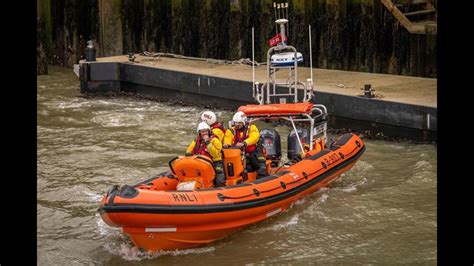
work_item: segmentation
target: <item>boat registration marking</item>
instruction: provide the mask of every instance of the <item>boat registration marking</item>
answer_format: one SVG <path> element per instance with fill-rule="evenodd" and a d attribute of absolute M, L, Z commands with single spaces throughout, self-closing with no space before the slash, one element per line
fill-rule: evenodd
<path fill-rule="evenodd" d="M 177 228 L 173 227 L 175 228 L 145 228 L 145 232 L 176 232 L 177 230 Z"/>
<path fill-rule="evenodd" d="M 281 208 L 279 208 L 277 209 L 272 211 L 266 214 L 266 216 L 267 218 L 276 214 L 280 212 L 281 212 Z"/>
<path fill-rule="evenodd" d="M 190 194 L 186 193 L 171 193 L 175 202 L 197 202 L 198 200 L 195 194 L 193 193 Z"/>

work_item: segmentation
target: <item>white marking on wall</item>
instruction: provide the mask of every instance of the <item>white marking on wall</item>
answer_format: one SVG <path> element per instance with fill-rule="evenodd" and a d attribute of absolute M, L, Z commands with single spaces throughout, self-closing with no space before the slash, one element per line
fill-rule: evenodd
<path fill-rule="evenodd" d="M 198 77 L 198 87 L 200 87 L 200 77 Z"/>
<path fill-rule="evenodd" d="M 176 232 L 177 230 L 177 228 L 145 228 L 145 232 Z"/>
<path fill-rule="evenodd" d="M 277 209 L 272 211 L 266 214 L 266 216 L 267 218 L 272 216 L 276 214 L 281 212 L 282 209 L 280 208 Z"/>

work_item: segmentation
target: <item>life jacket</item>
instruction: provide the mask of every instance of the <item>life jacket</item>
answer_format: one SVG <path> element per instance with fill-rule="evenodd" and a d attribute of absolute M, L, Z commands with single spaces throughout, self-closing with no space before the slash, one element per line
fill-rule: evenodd
<path fill-rule="evenodd" d="M 313 149 L 314 149 L 318 152 L 324 149 L 325 148 L 324 141 L 323 139 L 318 139 L 314 141 L 314 144 Z"/>
<path fill-rule="evenodd" d="M 211 131 L 216 128 L 217 128 L 221 129 L 225 136 L 226 130 L 223 125 L 219 122 L 217 122 L 215 123 L 214 124 L 210 126 L 211 130 Z"/>
<path fill-rule="evenodd" d="M 238 142 L 242 142 L 248 138 L 249 136 L 248 131 L 249 133 L 250 128 L 250 124 L 248 124 L 242 129 L 244 130 L 243 133 L 244 133 L 242 137 L 240 137 L 240 132 L 242 132 L 242 130 L 236 130 L 234 126 L 233 130 L 234 136 L 233 143 L 234 145 L 238 143 Z M 256 149 L 256 145 L 249 145 L 247 146 L 246 146 L 245 150 L 247 153 L 252 152 Z"/>
<path fill-rule="evenodd" d="M 193 155 L 203 155 L 208 157 L 208 158 L 212 159 L 212 157 L 210 153 L 208 152 L 206 143 L 204 142 L 198 132 L 198 136 L 195 142 L 195 145 L 193 151 Z M 210 141 L 213 138 L 217 138 L 217 136 L 211 133 L 213 132 L 211 131 L 210 137 Z"/>

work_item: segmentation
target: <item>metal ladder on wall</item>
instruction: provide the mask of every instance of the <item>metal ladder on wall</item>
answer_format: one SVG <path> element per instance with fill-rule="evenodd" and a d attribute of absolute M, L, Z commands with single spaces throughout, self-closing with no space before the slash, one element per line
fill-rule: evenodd
<path fill-rule="evenodd" d="M 412 34 L 437 34 L 437 12 L 434 5 L 432 4 L 430 0 L 380 0 L 385 7 L 399 22 L 402 25 Z"/>

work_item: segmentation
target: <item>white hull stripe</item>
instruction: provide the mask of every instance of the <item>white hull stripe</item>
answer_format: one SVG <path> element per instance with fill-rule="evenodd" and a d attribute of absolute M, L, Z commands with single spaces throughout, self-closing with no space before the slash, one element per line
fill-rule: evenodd
<path fill-rule="evenodd" d="M 279 213 L 280 211 L 281 213 L 281 208 L 279 208 L 277 209 L 272 211 L 266 214 L 266 216 L 267 218 Z"/>
<path fill-rule="evenodd" d="M 145 232 L 175 232 L 178 230 L 175 228 L 145 228 Z"/>

